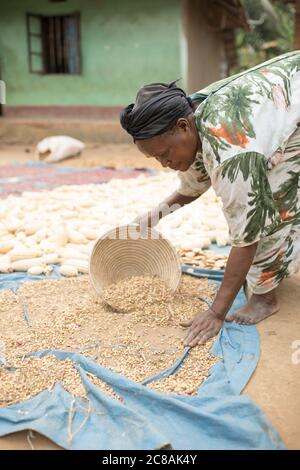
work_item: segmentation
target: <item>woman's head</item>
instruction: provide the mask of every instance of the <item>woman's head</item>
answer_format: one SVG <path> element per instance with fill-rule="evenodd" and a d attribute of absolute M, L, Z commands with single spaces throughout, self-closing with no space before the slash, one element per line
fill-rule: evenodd
<path fill-rule="evenodd" d="M 192 103 L 183 90 L 177 87 L 175 82 L 168 84 L 159 83 L 147 85 L 141 88 L 137 95 L 135 103 L 130 105 L 123 109 L 120 119 L 122 127 L 133 137 L 134 141 L 142 153 L 148 157 L 154 157 L 165 167 L 169 167 L 176 170 L 186 171 L 193 162 L 199 147 L 199 138 L 194 119 Z"/>

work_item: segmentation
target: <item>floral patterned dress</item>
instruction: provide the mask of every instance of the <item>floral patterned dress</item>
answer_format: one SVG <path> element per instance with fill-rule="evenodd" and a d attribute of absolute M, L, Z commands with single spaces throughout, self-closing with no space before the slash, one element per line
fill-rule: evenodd
<path fill-rule="evenodd" d="M 243 247 L 258 242 L 256 255 L 247 277 L 247 285 L 253 293 L 261 294 L 270 291 L 278 285 L 282 279 L 300 270 L 300 57 L 300 51 L 296 51 L 268 61 L 243 73 L 215 83 L 190 97 L 195 101 L 200 103 L 195 112 L 196 123 L 202 143 L 202 154 L 198 154 L 194 163 L 187 172 L 179 172 L 180 184 L 178 191 L 185 195 L 199 196 L 212 185 L 216 193 L 222 199 L 224 214 L 228 223 L 232 246 Z"/>

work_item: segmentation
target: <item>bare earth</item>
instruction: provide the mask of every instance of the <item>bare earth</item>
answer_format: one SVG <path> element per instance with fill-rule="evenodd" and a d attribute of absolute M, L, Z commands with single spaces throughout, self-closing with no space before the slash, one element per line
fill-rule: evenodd
<path fill-rule="evenodd" d="M 291 278 L 283 282 L 279 289 L 279 297 L 281 304 L 281 308 L 279 312 L 258 324 L 258 328 L 261 338 L 261 357 L 257 369 L 243 393 L 251 396 L 255 401 L 265 412 L 282 437 L 288 449 L 300 449 L 300 396 L 299 392 L 300 378 L 300 313 L 299 309 L 300 301 L 300 273 Z M 298 339 L 298 364 L 293 364 L 292 357 L 296 350 L 292 346 Z"/>
<path fill-rule="evenodd" d="M 299 392 L 300 376 L 300 364 L 293 363 L 292 355 L 296 351 L 292 349 L 293 341 L 300 341 L 300 314 L 299 310 L 300 300 L 300 273 L 291 279 L 284 281 L 280 288 L 279 296 L 281 303 L 280 312 L 257 325 L 261 336 L 261 358 L 255 373 L 244 391 L 245 394 L 250 395 L 253 399 L 264 411 L 282 436 L 287 448 L 292 449 L 300 449 L 300 396 Z M 153 159 L 147 159 L 138 153 L 134 146 L 128 145 L 106 145 L 104 146 L 88 146 L 81 157 L 60 163 L 60 165 L 89 166 L 115 166 L 119 168 L 123 166 L 146 167 L 161 169 L 160 165 Z M 31 439 L 27 431 L 0 438 L 0 449 L 31 449 L 33 444 L 35 449 L 59 449 L 59 447 L 42 436 L 35 434 Z M 33 147 L 28 147 L 29 152 L 25 152 L 25 146 L 4 147 L 0 145 L 0 165 L 16 162 L 24 162 L 33 159 Z M 300 353 L 294 357 L 300 359 Z"/>
<path fill-rule="evenodd" d="M 102 166 L 107 166 L 117 168 L 127 167 L 140 168 L 149 168 L 163 171 L 163 167 L 153 158 L 147 158 L 137 150 L 134 144 L 121 144 L 117 145 L 111 144 L 104 145 L 88 144 L 80 156 L 68 159 L 58 163 L 61 166 L 87 167 Z M 24 163 L 30 160 L 34 160 L 35 147 L 31 146 L 15 145 L 14 146 L 4 145 L 0 144 L 0 165 L 4 165 L 16 163 Z"/>

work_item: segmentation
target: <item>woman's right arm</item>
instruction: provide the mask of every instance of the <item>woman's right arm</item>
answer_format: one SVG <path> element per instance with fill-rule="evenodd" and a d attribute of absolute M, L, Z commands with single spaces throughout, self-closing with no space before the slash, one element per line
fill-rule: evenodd
<path fill-rule="evenodd" d="M 200 196 L 187 196 L 183 195 L 176 191 L 175 191 L 158 205 L 148 212 L 137 217 L 133 222 L 138 224 L 143 227 L 144 226 L 153 227 L 158 224 L 159 220 L 165 216 L 170 214 L 180 208 L 196 200 Z"/>
<path fill-rule="evenodd" d="M 210 179 L 203 165 L 200 165 L 200 161 L 198 158 L 198 169 L 193 168 L 192 166 L 185 172 L 178 171 L 177 174 L 179 182 L 178 188 L 169 196 L 157 206 L 147 213 L 137 217 L 134 222 L 142 226 L 149 227 L 153 227 L 158 224 L 159 220 L 165 216 L 170 214 L 180 208 L 194 201 L 207 191 L 211 185 Z"/>

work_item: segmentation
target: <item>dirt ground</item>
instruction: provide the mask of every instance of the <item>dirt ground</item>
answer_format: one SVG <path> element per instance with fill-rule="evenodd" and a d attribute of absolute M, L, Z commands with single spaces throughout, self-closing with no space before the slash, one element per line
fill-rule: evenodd
<path fill-rule="evenodd" d="M 251 396 L 267 415 L 282 437 L 288 449 L 300 449 L 300 395 L 299 391 L 300 381 L 300 313 L 299 309 L 300 301 L 300 274 L 283 282 L 279 288 L 279 297 L 281 304 L 280 312 L 257 325 L 261 338 L 261 357 L 257 369 L 243 393 Z M 292 344 L 298 340 L 298 351 L 297 358 Z M 293 352 L 299 363 L 293 363 L 292 357 Z"/>
<path fill-rule="evenodd" d="M 300 364 L 293 363 L 292 356 L 295 351 L 293 347 L 293 342 L 300 341 L 300 316 L 299 312 L 300 296 L 300 273 L 292 278 L 283 282 L 279 290 L 279 296 L 281 303 L 280 312 L 258 325 L 261 338 L 261 357 L 257 369 L 243 393 L 251 396 L 256 403 L 261 407 L 281 435 L 288 449 L 300 449 L 300 396 L 299 392 L 300 376 Z M 63 162 L 59 165 L 90 166 L 114 166 L 118 168 L 124 166 L 162 168 L 155 160 L 146 159 L 138 153 L 134 146 L 128 145 L 114 145 L 97 146 L 93 145 L 87 148 L 81 157 Z M 0 438 L 0 449 L 26 449 L 30 450 L 32 446 L 36 449 L 59 449 L 59 447 L 45 438 L 34 433 L 34 437 L 30 437 L 28 432 L 22 432 Z M 28 147 L 28 153 L 25 146 L 4 147 L 0 145 L 0 164 L 6 164 L 16 162 L 23 162 L 33 159 L 34 147 Z M 300 353 L 294 356 L 300 358 Z"/>
<path fill-rule="evenodd" d="M 149 168 L 163 171 L 163 167 L 153 158 L 147 158 L 138 151 L 134 144 L 120 144 L 116 145 L 112 144 L 103 145 L 93 144 L 88 144 L 80 156 L 68 159 L 58 163 L 59 166 L 87 167 L 104 166 L 118 168 L 126 167 L 137 168 Z M 12 146 L 0 144 L 0 165 L 4 165 L 18 163 L 24 163 L 35 159 L 35 146 L 30 146 L 14 145 Z"/>

